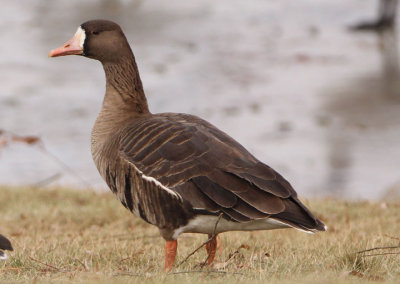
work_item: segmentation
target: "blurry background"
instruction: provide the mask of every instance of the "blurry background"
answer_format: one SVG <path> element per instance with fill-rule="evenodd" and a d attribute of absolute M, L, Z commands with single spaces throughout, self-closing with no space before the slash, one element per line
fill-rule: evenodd
<path fill-rule="evenodd" d="M 396 30 L 381 33 L 351 32 L 347 27 L 362 20 L 376 18 L 378 2 L 374 0 L 301 1 L 293 0 L 268 1 L 264 0 L 202 0 L 180 1 L 130 0 L 38 1 L 2 1 L 0 13 L 0 129 L 4 130 L 3 139 L 11 132 L 20 135 L 35 135 L 40 137 L 46 150 L 41 150 L 40 146 L 21 143 L 11 143 L 0 149 L 0 184 L 34 185 L 40 182 L 80 187 L 106 188 L 93 163 L 90 152 L 90 132 L 103 98 L 105 82 L 102 68 L 98 62 L 76 56 L 53 59 L 46 58 L 48 51 L 59 46 L 72 37 L 79 25 L 88 19 L 101 18 L 113 20 L 121 25 L 134 51 L 152 112 L 183 112 L 198 115 L 211 122 L 240 142 L 262 161 L 276 169 L 287 178 L 302 196 L 332 196 L 357 199 L 376 199 L 400 193 L 400 89 Z"/>

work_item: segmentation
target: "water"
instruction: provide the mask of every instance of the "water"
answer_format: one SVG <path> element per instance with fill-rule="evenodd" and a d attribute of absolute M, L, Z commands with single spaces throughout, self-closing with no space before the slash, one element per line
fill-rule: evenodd
<path fill-rule="evenodd" d="M 98 62 L 75 56 L 53 59 L 46 58 L 48 51 L 59 46 L 71 37 L 80 23 L 92 18 L 106 18 L 120 23 L 132 45 L 152 112 L 183 112 L 198 115 L 208 120 L 238 140 L 257 157 L 283 174 L 302 196 L 332 196 L 355 199 L 375 199 L 400 194 L 400 90 L 398 61 L 397 33 L 374 34 L 349 32 L 346 27 L 359 21 L 375 17 L 375 1 L 343 0 L 332 2 L 314 0 L 251 1 L 213 0 L 173 1 L 136 0 L 38 1 L 4 1 L 0 14 L 0 128 L 21 135 L 36 135 L 41 137 L 46 150 L 20 143 L 13 143 L 0 150 L 0 184 L 35 184 L 49 178 L 56 184 L 106 189 L 90 157 L 90 131 L 101 105 L 105 82 L 102 68 Z"/>

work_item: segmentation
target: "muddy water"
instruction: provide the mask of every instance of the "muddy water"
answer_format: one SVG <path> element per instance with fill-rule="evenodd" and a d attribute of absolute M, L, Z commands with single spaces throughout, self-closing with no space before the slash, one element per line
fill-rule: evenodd
<path fill-rule="evenodd" d="M 14 143 L 0 150 L 0 184 L 36 184 L 40 182 L 84 187 L 105 188 L 90 158 L 90 133 L 104 93 L 104 75 L 99 63 L 80 57 L 48 59 L 47 52 L 70 38 L 80 23 L 92 18 L 105 18 L 115 20 L 121 24 L 134 50 L 152 112 L 183 112 L 195 114 L 207 119 L 238 140 L 261 160 L 281 172 L 303 196 L 330 195 L 346 198 L 373 199 L 400 194 L 400 89 L 396 33 L 374 34 L 349 32 L 345 26 L 374 16 L 376 3 L 372 1 L 344 0 L 332 2 L 312 0 L 257 1 L 207 0 L 161 2 L 152 0 L 22 1 L 3 2 L 0 15 L 0 128 L 21 135 L 36 135 L 41 137 L 45 148 Z"/>

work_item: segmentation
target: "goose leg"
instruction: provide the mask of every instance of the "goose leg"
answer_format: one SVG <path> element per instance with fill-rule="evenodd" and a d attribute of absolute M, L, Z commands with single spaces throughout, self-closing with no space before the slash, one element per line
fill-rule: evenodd
<path fill-rule="evenodd" d="M 217 249 L 217 236 L 216 234 L 213 238 L 211 234 L 207 236 L 210 238 L 212 237 L 212 239 L 206 244 L 206 248 L 208 255 L 207 261 L 208 265 L 211 265 L 214 260 Z"/>
<path fill-rule="evenodd" d="M 174 240 L 170 241 L 166 241 L 165 252 L 165 256 L 164 271 L 166 272 L 172 269 L 176 255 L 177 249 L 177 240 Z"/>

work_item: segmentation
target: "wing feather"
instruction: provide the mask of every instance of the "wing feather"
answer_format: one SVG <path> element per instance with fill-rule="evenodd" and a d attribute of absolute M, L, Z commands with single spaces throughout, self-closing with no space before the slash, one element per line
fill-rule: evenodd
<path fill-rule="evenodd" d="M 303 222 L 305 227 L 312 227 L 312 223 L 316 220 L 308 210 L 298 201 L 296 193 L 288 182 L 270 167 L 260 162 L 254 157 L 242 146 L 230 137 L 207 122 L 196 117 L 182 114 L 159 114 L 128 127 L 123 133 L 120 145 L 121 157 L 136 167 L 142 172 L 158 181 L 164 186 L 176 192 L 196 210 L 202 210 L 215 215 L 222 211 L 226 218 L 239 222 L 246 222 L 252 220 L 271 217 L 275 217 L 289 223 Z"/>

